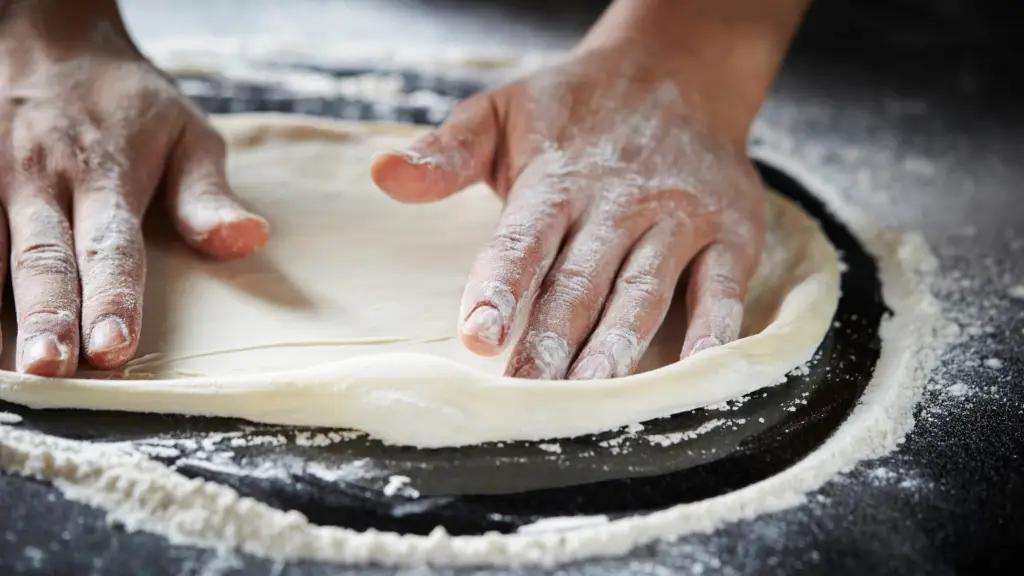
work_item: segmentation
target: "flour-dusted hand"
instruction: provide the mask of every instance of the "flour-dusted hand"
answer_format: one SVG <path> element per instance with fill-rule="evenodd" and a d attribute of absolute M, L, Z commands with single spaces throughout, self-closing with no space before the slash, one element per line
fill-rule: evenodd
<path fill-rule="evenodd" d="M 64 376 L 74 373 L 81 353 L 94 367 L 109 368 L 125 364 L 137 347 L 142 315 L 145 256 L 140 222 L 158 187 L 164 186 L 176 227 L 190 244 L 217 258 L 235 258 L 261 249 L 268 237 L 267 222 L 245 210 L 230 194 L 224 175 L 225 144 L 174 85 L 139 54 L 125 31 L 113 0 L 38 0 L 0 4 L 0 197 L 0 254 L 8 254 L 18 321 L 17 369 L 35 375 Z M 0 273 L 6 273 L 7 257 L 0 258 Z"/>
<path fill-rule="evenodd" d="M 478 354 L 497 355 L 522 328 L 506 372 L 510 376 L 546 379 L 619 377 L 632 373 L 666 315 L 677 283 L 688 268 L 687 304 L 690 318 L 682 356 L 734 340 L 739 334 L 746 288 L 757 264 L 764 236 L 764 190 L 746 151 L 747 133 L 783 51 L 776 48 L 774 58 L 735 49 L 736 42 L 750 42 L 748 27 L 787 39 L 801 11 L 801 2 L 774 0 L 765 4 L 786 4 L 790 20 L 754 10 L 752 17 L 709 2 L 619 0 L 576 51 L 564 61 L 462 103 L 443 126 L 403 151 L 378 156 L 372 174 L 379 186 L 395 198 L 412 203 L 440 199 L 478 181 L 485 181 L 506 200 L 497 232 L 475 261 L 461 306 L 461 333 L 466 346 Z M 667 25 L 665 36 L 683 38 L 668 47 L 652 40 Z M 694 20 L 708 25 L 692 38 L 687 33 Z M 713 44 L 717 25 L 721 44 Z"/>
<path fill-rule="evenodd" d="M 400 199 L 417 200 L 445 195 L 477 179 L 486 179 L 507 201 L 496 233 L 474 264 L 463 302 L 462 338 L 471 350 L 487 355 L 498 353 L 524 320 L 526 325 L 508 366 L 508 375 L 535 378 L 601 378 L 627 375 L 634 370 L 665 315 L 684 268 L 694 260 L 690 291 L 693 320 L 684 351 L 727 342 L 738 336 L 744 292 L 760 250 L 764 232 L 762 187 L 745 153 L 745 131 L 715 134 L 690 87 L 660 74 L 632 55 L 599 52 L 581 55 L 462 104 L 448 124 L 394 160 L 380 159 L 374 174 L 383 189 Z M 409 185 L 422 177 L 423 186 Z"/>

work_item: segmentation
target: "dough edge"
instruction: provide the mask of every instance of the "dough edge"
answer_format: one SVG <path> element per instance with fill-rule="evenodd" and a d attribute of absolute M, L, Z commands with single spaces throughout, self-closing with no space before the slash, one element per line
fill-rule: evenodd
<path fill-rule="evenodd" d="M 429 448 L 452 447 L 496 441 L 540 440 L 596 433 L 713 404 L 780 382 L 790 370 L 810 359 L 831 325 L 838 301 L 840 272 L 836 252 L 816 223 L 791 201 L 773 194 L 769 199 L 806 228 L 804 241 L 810 273 L 787 294 L 774 320 L 761 332 L 650 372 L 617 379 L 589 381 L 531 381 L 489 375 L 441 358 L 423 354 L 379 354 L 270 374 L 191 378 L 179 380 L 129 380 L 45 379 L 0 370 L 0 399 L 36 409 L 65 408 L 230 417 L 271 424 L 360 429 L 385 443 Z M 415 136 L 426 128 L 398 124 L 349 122 L 280 114 L 238 114 L 213 120 L 231 146 L 257 145 L 266 136 L 351 138 L 363 133 Z"/>

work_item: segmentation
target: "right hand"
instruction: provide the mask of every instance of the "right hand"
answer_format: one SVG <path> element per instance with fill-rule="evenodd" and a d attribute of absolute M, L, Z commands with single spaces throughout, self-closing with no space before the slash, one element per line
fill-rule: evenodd
<path fill-rule="evenodd" d="M 626 43 L 610 49 L 577 52 L 562 62 L 469 99 L 456 108 L 448 122 L 403 150 L 380 155 L 373 164 L 373 178 L 382 189 L 400 201 L 421 202 L 442 199 L 477 181 L 486 181 L 506 203 L 492 240 L 483 247 L 471 270 L 460 313 L 462 342 L 477 354 L 494 355 L 513 345 L 506 376 L 537 379 L 599 379 L 626 376 L 633 373 L 667 313 L 677 283 L 689 266 L 689 322 L 681 357 L 732 341 L 739 336 L 745 291 L 759 258 L 765 232 L 763 186 L 745 150 L 752 106 L 731 106 L 718 95 L 726 84 L 715 67 L 693 56 L 682 66 L 665 66 L 670 58 L 654 58 Z"/>

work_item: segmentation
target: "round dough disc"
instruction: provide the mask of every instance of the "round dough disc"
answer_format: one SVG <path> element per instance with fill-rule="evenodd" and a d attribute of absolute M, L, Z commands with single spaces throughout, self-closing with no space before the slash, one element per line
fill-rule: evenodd
<path fill-rule="evenodd" d="M 733 398 L 775 382 L 810 357 L 828 329 L 838 300 L 839 273 L 835 253 L 818 226 L 787 199 L 769 193 L 769 233 L 763 256 L 746 301 L 741 340 L 679 361 L 686 314 L 680 296 L 643 361 L 639 375 L 608 381 L 528 381 L 500 377 L 507 357 L 483 358 L 464 350 L 456 335 L 457 313 L 470 262 L 492 233 L 501 209 L 500 199 L 481 185 L 434 204 L 402 205 L 376 190 L 366 170 L 373 152 L 401 147 L 425 129 L 412 126 L 341 122 L 296 116 L 261 114 L 218 117 L 213 121 L 229 143 L 228 175 L 242 201 L 271 222 L 272 240 L 261 254 L 232 263 L 210 261 L 183 245 L 156 204 L 146 226 L 148 269 L 142 337 L 137 358 L 121 371 L 96 372 L 83 365 L 77 378 L 45 381 L 12 373 L 15 326 L 9 311 L 5 319 L 0 398 L 34 407 L 61 407 L 227 416 L 272 423 L 359 428 L 389 442 L 427 447 L 572 436 L 600 431 Z"/>

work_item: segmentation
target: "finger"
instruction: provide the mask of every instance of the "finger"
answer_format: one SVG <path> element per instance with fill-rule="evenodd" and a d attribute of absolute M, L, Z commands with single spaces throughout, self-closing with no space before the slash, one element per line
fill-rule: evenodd
<path fill-rule="evenodd" d="M 743 316 L 743 303 L 752 268 L 747 248 L 739 244 L 716 242 L 704 249 L 693 261 L 687 292 L 688 325 L 681 356 L 686 357 L 706 349 L 729 343 L 739 337 Z"/>
<path fill-rule="evenodd" d="M 20 372 L 42 376 L 69 376 L 74 373 L 77 364 L 79 341 L 79 318 L 80 308 L 79 283 L 70 227 L 65 210 L 57 200 L 52 183 L 45 183 L 36 176 L 21 173 L 13 178 L 12 188 L 8 192 L 8 210 L 10 229 L 12 283 L 18 320 L 17 367 Z"/>
<path fill-rule="evenodd" d="M 260 250 L 269 239 L 269 224 L 265 219 L 247 210 L 232 193 L 226 178 L 225 167 L 226 149 L 223 139 L 209 127 L 197 120 L 187 123 L 169 158 L 165 184 L 171 215 L 177 229 L 187 242 L 195 248 L 216 258 L 229 259 L 244 257 Z"/>
<path fill-rule="evenodd" d="M 404 150 L 383 152 L 374 156 L 371 165 L 371 176 L 376 184 L 391 197 L 404 202 L 428 202 L 442 199 L 477 182 L 486 180 L 492 171 L 494 151 L 498 137 L 498 128 L 491 97 L 487 94 L 480 94 L 463 102 L 454 109 L 449 119 L 441 126 L 416 140 Z"/>
<path fill-rule="evenodd" d="M 599 379 L 621 377 L 633 373 L 667 314 L 679 278 L 698 246 L 689 225 L 667 224 L 656 227 L 649 231 L 636 243 L 619 272 L 600 321 L 578 356 L 569 373 L 569 379 Z"/>
<path fill-rule="evenodd" d="M 546 161 L 542 158 L 528 167 L 514 184 L 494 235 L 474 260 L 461 304 L 459 329 L 463 343 L 470 350 L 481 355 L 496 355 L 503 349 L 518 326 L 520 316 L 530 308 L 541 282 L 554 260 L 571 222 L 575 220 L 580 210 L 579 194 L 573 194 L 574 184 L 566 180 L 554 180 L 547 175 Z"/>
<path fill-rule="evenodd" d="M 115 176 L 94 173 L 86 177 L 74 194 L 74 229 L 82 295 L 82 315 L 81 324 L 84 356 L 95 367 L 105 369 L 121 366 L 133 356 L 137 347 L 141 324 L 145 275 L 145 253 L 139 218 L 156 182 L 138 182 L 147 188 L 134 193 L 132 183 Z"/>
<path fill-rule="evenodd" d="M 633 243 L 643 230 L 632 231 L 618 228 L 612 223 L 593 222 L 582 226 L 579 232 L 570 239 L 546 278 L 539 298 L 531 313 L 524 335 L 517 344 L 506 371 L 509 376 L 536 379 L 563 379 L 576 352 L 589 334 L 597 320 L 616 273 Z"/>

